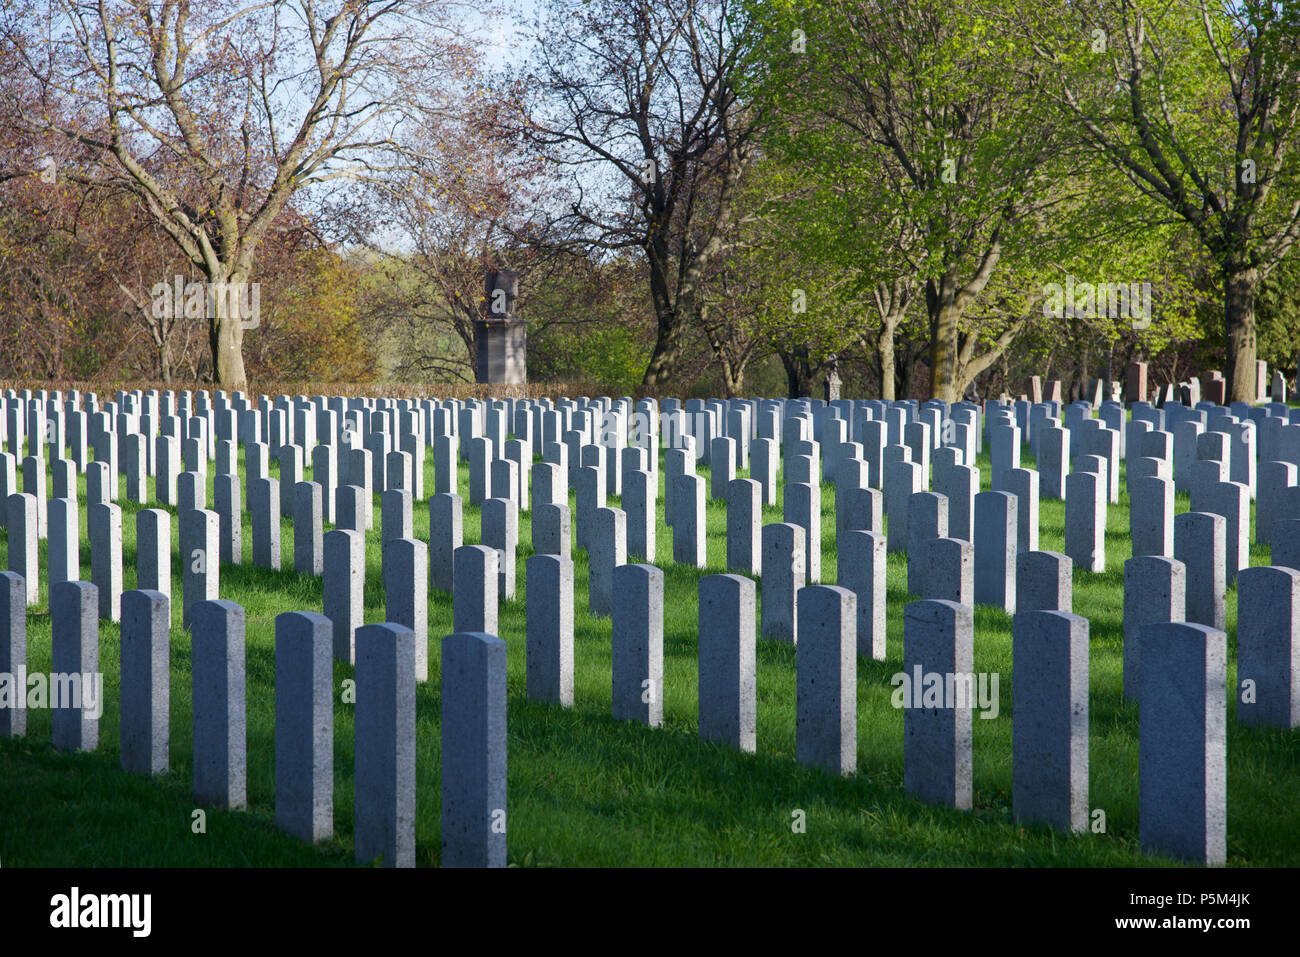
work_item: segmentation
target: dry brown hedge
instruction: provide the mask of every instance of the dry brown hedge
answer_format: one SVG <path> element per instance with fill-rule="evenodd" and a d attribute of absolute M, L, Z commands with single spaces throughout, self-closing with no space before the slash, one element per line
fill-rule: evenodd
<path fill-rule="evenodd" d="M 250 380 L 246 395 L 299 395 L 356 396 L 394 398 L 558 398 L 562 397 L 612 395 L 610 391 L 595 383 L 531 383 L 523 385 L 490 385 L 467 383 L 391 383 L 385 382 L 353 383 L 257 381 Z M 93 392 L 109 396 L 119 390 L 214 390 L 219 388 L 210 382 L 174 382 L 168 385 L 156 381 L 99 379 L 92 381 L 72 381 L 0 380 L 0 391 L 25 389 Z"/>

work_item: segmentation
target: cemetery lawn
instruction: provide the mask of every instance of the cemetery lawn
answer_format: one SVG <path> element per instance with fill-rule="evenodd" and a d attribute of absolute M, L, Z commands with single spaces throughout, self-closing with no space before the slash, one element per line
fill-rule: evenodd
<path fill-rule="evenodd" d="M 662 464 L 656 554 L 665 570 L 664 726 L 653 730 L 611 717 L 611 623 L 588 616 L 586 552 L 575 549 L 575 707 L 564 709 L 529 702 L 525 696 L 525 560 L 531 553 L 530 513 L 520 514 L 518 596 L 500 607 L 501 636 L 509 645 L 508 788 L 509 862 L 525 866 L 1131 866 L 1171 864 L 1138 849 L 1138 709 L 1121 698 L 1123 562 L 1130 556 L 1127 494 L 1108 509 L 1106 573 L 1075 572 L 1074 611 L 1091 620 L 1090 801 L 1096 833 L 1073 836 L 1018 825 L 1011 816 L 1012 731 L 1011 622 L 999 609 L 976 608 L 974 671 L 1000 673 L 1000 714 L 990 721 L 974 715 L 974 807 L 969 813 L 927 806 L 904 795 L 902 712 L 892 707 L 890 677 L 902 669 L 902 607 L 907 601 L 905 556 L 890 554 L 888 576 L 888 656 L 882 663 L 858 658 L 858 771 L 843 780 L 795 763 L 795 648 L 758 639 L 758 754 L 745 755 L 700 741 L 697 731 L 697 582 L 705 574 L 725 572 L 725 505 L 708 500 L 708 570 L 671 565 L 672 534 L 662 521 Z M 249 809 L 238 813 L 206 808 L 206 834 L 193 829 L 189 638 L 180 625 L 181 566 L 173 554 L 171 772 L 150 780 L 123 772 L 118 748 L 120 648 L 117 624 L 100 623 L 100 660 L 106 695 L 98 751 L 71 755 L 52 750 L 50 711 L 29 710 L 27 738 L 0 741 L 0 866 L 348 866 L 352 864 L 353 706 L 335 697 L 335 838 L 313 848 L 274 830 L 274 620 L 279 612 L 322 610 L 322 580 L 292 572 L 292 523 L 282 522 L 283 571 L 222 565 L 219 593 L 246 608 Z M 1228 591 L 1229 680 L 1227 865 L 1300 866 L 1300 733 L 1244 728 L 1234 721 L 1236 588 Z M 452 625 L 451 597 L 434 591 L 429 600 L 429 681 L 417 689 L 417 863 L 437 866 L 440 846 L 440 642 Z M 28 672 L 51 671 L 48 587 L 42 580 L 40 601 L 28 618 Z M 366 622 L 384 621 L 377 496 L 374 530 L 367 535 Z M 822 485 L 822 582 L 836 582 L 834 486 Z M 1064 504 L 1042 499 L 1039 548 L 1063 551 Z M 122 500 L 124 588 L 135 588 L 135 513 L 144 506 Z M 468 472 L 461 464 L 465 543 L 479 542 L 479 509 L 468 504 Z M 89 580 L 84 475 L 80 479 L 81 575 Z M 428 499 L 415 503 L 414 535 L 428 540 Z M 1251 545 L 1251 564 L 1269 564 L 1268 549 Z M 244 511 L 244 555 L 251 562 L 251 524 Z M 782 521 L 780 500 L 764 510 L 764 522 Z M 335 663 L 336 688 L 352 675 L 352 666 Z M 0 532 L 0 567 L 7 567 L 7 536 Z M 979 456 L 983 488 L 988 488 L 989 461 Z M 431 455 L 426 465 L 426 493 L 434 488 Z M 1187 511 L 1187 496 L 1179 494 L 1175 510 Z"/>

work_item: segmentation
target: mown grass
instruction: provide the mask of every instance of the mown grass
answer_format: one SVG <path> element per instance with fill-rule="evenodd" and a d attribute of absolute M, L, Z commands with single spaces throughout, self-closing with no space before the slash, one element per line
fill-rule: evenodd
<path fill-rule="evenodd" d="M 588 614 L 586 553 L 575 551 L 575 707 L 564 709 L 532 703 L 525 698 L 525 559 L 531 554 L 529 513 L 520 516 L 519 596 L 501 604 L 500 628 L 509 648 L 509 859 L 513 864 L 584 866 L 974 865 L 1123 866 L 1170 864 L 1138 849 L 1137 710 L 1122 700 L 1122 566 L 1130 554 L 1127 495 L 1108 510 L 1106 573 L 1075 572 L 1074 611 L 1091 619 L 1090 807 L 1105 812 L 1105 832 L 1071 836 L 1015 823 L 1010 809 L 1012 707 L 1010 618 L 984 606 L 975 611 L 975 670 L 1001 674 L 1001 709 L 996 720 L 974 719 L 974 808 L 965 813 L 923 805 L 902 792 L 902 713 L 891 706 L 890 676 L 902 668 L 902 608 L 907 601 L 905 557 L 891 554 L 888 573 L 888 653 L 885 661 L 858 660 L 858 771 L 841 779 L 795 763 L 795 653 L 792 647 L 759 640 L 757 755 L 743 755 L 700 741 L 697 731 L 697 586 L 701 575 L 725 571 L 725 506 L 708 501 L 708 569 L 672 565 L 670 531 L 659 521 L 657 563 L 665 568 L 664 727 L 652 730 L 611 717 L 611 624 Z M 323 866 L 352 864 L 353 725 L 351 705 L 335 702 L 335 839 L 316 847 L 305 845 L 274 830 L 274 619 L 281 611 L 321 610 L 321 580 L 244 565 L 221 567 L 221 595 L 246 608 L 249 809 L 238 813 L 206 808 L 207 833 L 193 833 L 189 637 L 180 627 L 180 566 L 174 559 L 170 774 L 149 780 L 121 771 L 118 747 L 119 627 L 101 622 L 99 663 L 105 677 L 106 703 L 95 753 L 64 754 L 51 748 L 49 711 L 30 711 L 27 738 L 0 742 L 0 865 Z M 1239 727 L 1228 704 L 1228 861 L 1231 866 L 1300 864 L 1300 734 Z M 451 630 L 451 597 L 434 591 L 429 600 L 429 681 L 417 689 L 417 861 L 434 866 L 439 859 L 440 638 Z M 50 671 L 50 627 L 45 586 L 28 619 L 29 670 Z M 384 620 L 377 500 L 367 547 L 366 622 Z M 836 581 L 833 486 L 823 487 L 822 582 Z M 1043 500 L 1039 548 L 1063 550 L 1064 505 Z M 122 501 L 125 586 L 135 587 L 135 512 L 144 506 Z M 1234 684 L 1235 591 L 1228 598 L 1229 688 Z M 465 542 L 479 541 L 479 509 L 465 504 Z M 415 504 L 415 535 L 428 540 L 428 501 Z M 292 568 L 292 524 L 282 523 L 284 568 Z M 90 576 L 82 479 L 82 575 Z M 764 521 L 781 521 L 780 500 L 764 510 Z M 335 664 L 336 686 L 351 675 L 351 666 Z M 251 528 L 245 516 L 244 555 L 251 559 Z M 1267 564 L 1267 549 L 1254 547 L 1252 564 Z M 988 488 L 988 456 L 980 456 L 982 482 Z M 0 567 L 7 567 L 5 536 L 0 534 Z M 432 458 L 426 464 L 426 490 L 433 489 Z M 460 490 L 468 490 L 467 470 L 461 466 Z M 802 810 L 804 831 L 791 827 Z"/>

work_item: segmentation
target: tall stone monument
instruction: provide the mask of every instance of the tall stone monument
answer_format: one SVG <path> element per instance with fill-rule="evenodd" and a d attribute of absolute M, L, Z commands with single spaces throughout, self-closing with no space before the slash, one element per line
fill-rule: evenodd
<path fill-rule="evenodd" d="M 522 384 L 526 382 L 526 322 L 515 315 L 514 306 L 518 288 L 517 275 L 513 270 L 489 268 L 485 281 L 484 318 L 475 320 L 476 382 L 492 384 Z"/>

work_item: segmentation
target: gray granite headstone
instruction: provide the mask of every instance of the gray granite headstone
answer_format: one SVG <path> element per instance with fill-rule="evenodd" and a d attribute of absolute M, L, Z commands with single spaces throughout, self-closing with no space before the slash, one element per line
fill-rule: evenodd
<path fill-rule="evenodd" d="M 972 714 L 970 697 L 959 703 L 956 697 L 957 676 L 973 676 L 973 608 L 948 601 L 924 600 L 907 604 L 904 609 L 903 672 L 895 676 L 893 683 L 904 682 L 894 695 L 902 694 L 904 733 L 904 791 L 927 803 L 945 805 L 968 811 L 972 803 Z M 946 701 L 949 684 L 955 693 Z"/>
<path fill-rule="evenodd" d="M 919 571 L 917 587 L 908 589 L 921 598 L 948 600 L 967 605 L 974 604 L 974 547 L 969 541 L 948 537 L 928 540 L 919 551 L 916 561 Z M 909 568 L 912 560 L 909 554 Z"/>
<path fill-rule="evenodd" d="M 1038 471 L 1025 468 L 1014 468 L 1004 471 L 1002 479 L 1002 489 L 1015 496 L 1016 510 L 1017 552 L 1038 550 L 1039 544 L 1039 519 L 1040 479 Z"/>
<path fill-rule="evenodd" d="M 573 563 L 567 555 L 535 554 L 526 561 L 526 693 L 529 699 L 573 707 L 573 657 L 574 623 L 573 607 L 574 575 Z"/>
<path fill-rule="evenodd" d="M 211 600 L 197 603 L 192 610 L 193 751 L 194 793 L 198 801 L 236 809 L 244 808 L 246 801 L 245 649 L 243 608 L 232 601 Z"/>
<path fill-rule="evenodd" d="M 1075 567 L 1096 573 L 1105 572 L 1105 541 L 1106 507 L 1104 478 L 1095 472 L 1073 471 L 1066 477 L 1065 554 L 1070 557 Z"/>
<path fill-rule="evenodd" d="M 705 481 L 703 477 L 692 474 L 683 474 L 674 478 L 673 531 L 673 559 L 676 563 L 703 568 L 706 564 L 706 535 L 704 499 L 705 493 Z"/>
<path fill-rule="evenodd" d="M 806 567 L 804 556 L 805 541 L 803 527 L 788 523 L 773 523 L 762 526 L 762 597 L 761 608 L 763 637 L 794 644 L 797 640 L 796 595 L 804 586 Z"/>
<path fill-rule="evenodd" d="M 744 752 L 754 753 L 756 746 L 756 586 L 752 579 L 739 575 L 706 575 L 699 583 L 698 629 L 699 643 L 699 729 L 701 737 Z"/>
<path fill-rule="evenodd" d="M 481 543 L 498 550 L 498 595 L 503 600 L 514 600 L 516 593 L 516 575 L 518 540 L 518 507 L 514 499 L 494 497 L 483 502 L 481 514 Z"/>
<path fill-rule="evenodd" d="M 182 569 L 182 611 L 183 627 L 191 627 L 193 607 L 198 603 L 219 598 L 219 550 L 218 543 L 219 521 L 217 513 L 206 510 L 190 510 L 180 514 L 179 541 L 179 558 Z"/>
<path fill-rule="evenodd" d="M 612 699 L 613 715 L 616 719 L 635 721 L 654 727 L 661 726 L 663 717 L 663 650 L 664 572 L 655 566 L 642 564 L 620 564 L 613 572 L 613 587 L 620 599 L 612 608 Z"/>
<path fill-rule="evenodd" d="M 51 587 L 60 582 L 80 580 L 79 525 L 77 502 L 68 498 L 53 498 L 48 502 L 48 580 Z"/>
<path fill-rule="evenodd" d="M 388 539 L 382 546 L 383 579 L 385 592 L 385 621 L 412 629 L 415 635 L 415 677 L 417 682 L 425 682 L 428 676 L 428 547 L 424 542 L 414 539 Z"/>
<path fill-rule="evenodd" d="M 102 503 L 89 506 L 88 511 L 88 535 L 91 553 L 91 579 L 98 589 L 99 611 L 100 617 L 114 621 L 120 620 L 120 597 L 123 587 L 122 544 L 122 515 L 120 507 L 112 503 Z"/>
<path fill-rule="evenodd" d="M 242 534 L 241 486 L 237 475 L 231 474 L 219 474 L 214 477 L 214 508 L 219 518 L 219 543 L 220 559 L 223 563 L 234 564 L 242 564 L 243 557 Z"/>
<path fill-rule="evenodd" d="M 588 575 L 588 597 L 590 614 L 599 617 L 609 617 L 616 605 L 615 598 L 617 591 L 614 582 L 615 568 L 627 562 L 626 535 L 626 515 L 620 508 L 599 508 L 594 515 L 593 531 L 588 541 L 589 564 Z"/>
<path fill-rule="evenodd" d="M 533 548 L 536 554 L 560 555 L 568 559 L 571 555 L 571 519 L 569 507 L 563 504 L 535 503 L 531 515 Z"/>
<path fill-rule="evenodd" d="M 785 485 L 783 500 L 783 517 L 786 522 L 803 527 L 805 535 L 805 580 L 809 583 L 820 582 L 822 537 L 821 522 L 821 506 L 820 485 L 796 483 Z"/>
<path fill-rule="evenodd" d="M 336 659 L 352 664 L 354 660 L 355 634 L 364 621 L 365 541 L 364 532 L 348 529 L 334 529 L 323 536 L 323 612 L 333 623 L 333 648 Z"/>
<path fill-rule="evenodd" d="M 1170 478 L 1153 477 L 1130 478 L 1128 485 L 1130 500 L 1130 535 L 1133 555 L 1173 556 L 1175 485 Z"/>
<path fill-rule="evenodd" d="M 1016 604 L 1017 503 L 1016 497 L 1007 491 L 986 491 L 978 494 L 975 499 L 974 576 L 974 599 L 976 603 L 992 605 L 1002 608 L 1007 614 L 1015 614 Z"/>
<path fill-rule="evenodd" d="M 1141 635 L 1142 661 L 1139 692 L 1139 841 L 1144 849 L 1201 864 L 1220 867 L 1226 861 L 1226 689 L 1227 667 L 1226 636 L 1223 631 L 1192 622 L 1147 625 Z"/>
<path fill-rule="evenodd" d="M 354 809 L 354 856 L 359 864 L 382 858 L 385 867 L 415 867 L 416 767 L 416 733 L 415 640 L 413 631 L 389 622 L 356 629 L 356 670 Z"/>
<path fill-rule="evenodd" d="M 886 652 L 886 540 L 883 535 L 865 530 L 846 530 L 839 535 L 837 541 L 837 554 L 838 584 L 852 591 L 856 598 L 856 633 L 857 653 L 871 659 L 884 660 Z"/>
<path fill-rule="evenodd" d="M 93 751 L 98 747 L 99 715 L 103 709 L 103 677 L 99 670 L 98 595 L 96 585 L 83 581 L 66 581 L 50 586 L 51 649 L 50 704 L 53 747 L 57 749 Z"/>
<path fill-rule="evenodd" d="M 627 547 L 628 556 L 637 558 L 647 562 L 654 562 L 656 554 L 656 539 L 657 523 L 656 508 L 657 476 L 649 471 L 639 470 L 625 470 L 622 480 L 622 496 L 621 503 L 626 515 Z"/>
<path fill-rule="evenodd" d="M 270 478 L 259 478 L 250 483 L 249 494 L 249 505 L 253 546 L 252 560 L 254 564 L 276 570 L 281 568 L 280 486 L 278 480 Z"/>
<path fill-rule="evenodd" d="M 1220 515 L 1202 512 L 1187 512 L 1175 517 L 1174 557 L 1186 566 L 1186 597 L 1185 620 L 1190 623 L 1197 623 L 1223 631 L 1226 620 L 1225 598 L 1226 588 L 1225 556 L 1226 520 Z"/>
<path fill-rule="evenodd" d="M 1225 543 L 1224 560 L 1225 584 L 1231 586 L 1235 581 L 1239 571 L 1249 566 L 1250 491 L 1242 482 L 1221 482 L 1210 489 L 1205 509 L 1225 517 Z"/>
<path fill-rule="evenodd" d="M 169 596 L 159 591 L 142 589 L 124 592 L 121 601 L 122 617 L 121 624 L 120 745 L 122 766 L 127 771 L 139 774 L 166 774 L 169 770 L 170 695 L 170 639 L 171 612 Z"/>
<path fill-rule="evenodd" d="M 1040 476 L 1040 492 L 1042 497 L 1060 500 L 1066 498 L 1066 485 L 1070 468 L 1071 446 L 1071 433 L 1066 429 L 1056 426 L 1050 426 L 1042 429 L 1038 437 L 1039 449 L 1036 461 Z"/>
<path fill-rule="evenodd" d="M 324 615 L 308 612 L 286 612 L 275 617 L 275 826 L 307 843 L 326 840 L 333 834 L 333 685 L 332 624 Z"/>
<path fill-rule="evenodd" d="M 857 695 L 856 596 L 844 587 L 814 585 L 800 589 L 797 600 L 798 634 L 796 661 L 797 683 L 796 758 L 799 763 L 841 775 L 851 775 L 856 769 L 857 745 Z"/>
<path fill-rule="evenodd" d="M 18 680 L 19 675 L 26 675 L 27 664 L 26 617 L 26 586 L 21 575 L 12 571 L 0 571 L 0 674 L 11 676 L 12 707 L 0 707 L 0 737 L 20 737 L 26 734 L 26 682 Z"/>
<path fill-rule="evenodd" d="M 449 594 L 453 591 L 453 574 L 454 552 L 463 545 L 462 511 L 462 500 L 458 494 L 439 492 L 429 499 L 430 531 L 429 554 L 430 578 L 432 587 Z"/>
<path fill-rule="evenodd" d="M 1187 571 L 1183 562 L 1170 558 L 1149 555 L 1132 557 L 1124 564 L 1123 651 L 1123 676 L 1124 696 L 1135 701 L 1141 685 L 1140 676 L 1142 666 L 1141 637 L 1143 629 L 1150 624 L 1184 621 L 1187 597 Z"/>
<path fill-rule="evenodd" d="M 1238 578 L 1237 665 L 1237 717 L 1240 724 L 1288 729 L 1300 728 L 1300 570 L 1272 566 L 1259 566 L 1243 570 Z"/>
<path fill-rule="evenodd" d="M 453 552 L 453 630 L 459 632 L 476 631 L 494 635 L 498 629 L 498 554 L 495 549 L 481 545 L 462 545 Z"/>
<path fill-rule="evenodd" d="M 1019 611 L 1013 622 L 1013 665 L 1015 704 L 1013 715 L 1013 813 L 1018 821 L 1044 824 L 1064 832 L 1084 833 L 1088 823 L 1089 715 L 1089 621 L 1085 618 L 1061 611 Z"/>
<path fill-rule="evenodd" d="M 507 717 L 506 642 L 488 633 L 458 631 L 442 639 L 441 775 L 441 864 L 445 867 L 504 867 L 506 863 Z"/>
<path fill-rule="evenodd" d="M 381 538 L 384 540 L 413 537 L 413 495 L 409 490 L 401 488 L 390 488 L 381 494 Z"/>
<path fill-rule="evenodd" d="M 323 569 L 322 523 L 323 519 L 323 489 L 319 483 L 299 481 L 294 487 L 294 519 L 293 523 L 295 572 L 306 575 L 321 576 Z"/>
<path fill-rule="evenodd" d="M 1073 563 L 1068 556 L 1053 551 L 1021 551 L 1017 557 L 1016 570 L 1017 580 L 1016 587 L 1017 611 L 1072 611 L 1072 583 Z"/>
<path fill-rule="evenodd" d="M 1297 466 L 1289 462 L 1265 461 L 1258 464 L 1255 527 L 1255 543 L 1269 543 L 1276 522 L 1285 518 L 1296 518 L 1300 516 L 1287 514 L 1286 491 L 1295 486 L 1297 481 Z"/>

